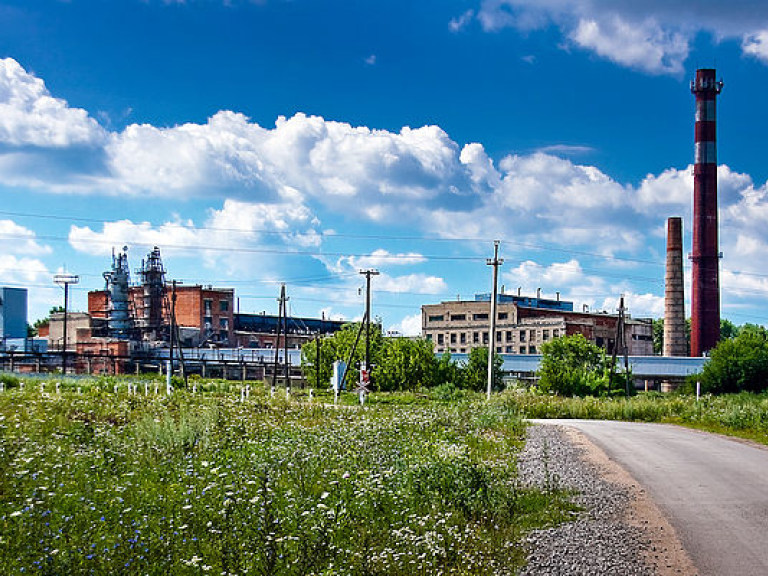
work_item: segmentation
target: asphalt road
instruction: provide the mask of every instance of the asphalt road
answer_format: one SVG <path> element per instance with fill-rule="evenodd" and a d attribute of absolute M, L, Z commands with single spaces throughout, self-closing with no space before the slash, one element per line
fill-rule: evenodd
<path fill-rule="evenodd" d="M 768 576 L 768 449 L 715 435 L 670 425 L 622 422 L 576 420 L 546 420 L 536 422 L 560 424 L 577 428 L 636 479 L 665 514 L 677 531 L 681 541 L 702 576 Z"/>

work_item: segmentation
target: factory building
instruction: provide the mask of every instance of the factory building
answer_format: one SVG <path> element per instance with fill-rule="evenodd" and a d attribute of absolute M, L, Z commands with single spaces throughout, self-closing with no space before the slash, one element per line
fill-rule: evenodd
<path fill-rule="evenodd" d="M 589 340 L 606 349 L 606 353 L 612 353 L 615 345 L 618 315 L 574 311 L 572 302 L 555 299 L 503 294 L 498 295 L 496 315 L 495 352 L 503 354 L 540 354 L 542 344 L 562 336 L 582 334 Z M 439 304 L 422 306 L 422 335 L 433 343 L 436 353 L 468 353 L 476 347 L 488 347 L 490 319 L 490 294 L 479 294 L 472 300 L 447 301 Z M 653 355 L 653 333 L 652 320 L 625 318 L 624 329 L 629 355 Z"/>
<path fill-rule="evenodd" d="M 235 313 L 234 318 L 234 332 L 235 346 L 246 348 L 280 348 L 284 346 L 291 349 L 297 349 L 307 342 L 319 336 L 323 336 L 335 333 L 348 323 L 347 321 L 336 321 L 323 318 L 319 319 L 295 317 L 287 317 L 287 346 L 282 328 L 280 342 L 277 342 L 278 316 L 263 314 L 243 314 Z"/>
<path fill-rule="evenodd" d="M 181 343 L 186 346 L 231 346 L 234 341 L 232 334 L 234 323 L 234 290 L 198 285 L 189 286 L 167 282 L 159 250 L 156 246 L 143 261 L 137 273 L 141 280 L 139 284 L 131 285 L 126 250 L 113 256 L 112 269 L 104 273 L 106 289 L 88 292 L 88 313 L 94 320 L 99 319 L 104 322 L 100 327 L 94 325 L 93 336 L 140 342 L 169 341 L 173 313 Z"/>
<path fill-rule="evenodd" d="M 27 290 L 23 288 L 0 287 L 0 342 L 9 339 L 27 338 Z"/>

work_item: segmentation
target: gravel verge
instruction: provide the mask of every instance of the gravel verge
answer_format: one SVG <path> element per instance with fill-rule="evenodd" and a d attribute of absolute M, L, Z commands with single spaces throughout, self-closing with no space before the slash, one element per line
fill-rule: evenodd
<path fill-rule="evenodd" d="M 536 531 L 528 537 L 526 543 L 529 550 L 528 565 L 522 570 L 521 575 L 594 575 L 649 576 L 659 573 L 648 556 L 653 546 L 644 530 L 630 524 L 628 520 L 633 494 L 628 486 L 607 482 L 596 467 L 586 459 L 583 448 L 576 445 L 562 427 L 547 425 L 534 425 L 529 427 L 526 445 L 518 459 L 518 468 L 523 482 L 543 488 L 559 488 L 575 491 L 574 502 L 584 509 L 574 520 L 549 529 Z"/>

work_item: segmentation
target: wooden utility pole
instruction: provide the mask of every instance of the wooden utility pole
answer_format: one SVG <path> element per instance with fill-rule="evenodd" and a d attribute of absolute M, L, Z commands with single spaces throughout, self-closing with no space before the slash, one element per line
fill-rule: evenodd
<path fill-rule="evenodd" d="M 379 270 L 370 269 L 368 270 L 361 270 L 360 274 L 366 276 L 366 310 L 365 314 L 366 324 L 366 341 L 365 364 L 365 368 L 370 382 L 371 367 L 370 358 L 370 323 L 371 315 L 370 311 L 371 297 L 371 276 L 379 275 Z"/>
<path fill-rule="evenodd" d="M 499 266 L 503 264 L 504 260 L 498 258 L 498 251 L 500 242 L 497 239 L 494 243 L 494 259 L 487 259 L 487 265 L 493 266 L 493 275 L 491 301 L 489 342 L 488 353 L 487 386 L 487 399 L 490 400 L 492 389 L 495 346 L 497 292 L 498 272 Z"/>
<path fill-rule="evenodd" d="M 68 308 L 68 289 L 70 284 L 75 284 L 79 283 L 79 276 L 68 274 L 59 274 L 54 276 L 54 283 L 64 286 L 64 310 L 63 333 L 62 362 L 62 374 L 66 376 L 67 366 L 67 340 Z"/>
<path fill-rule="evenodd" d="M 630 393 L 628 354 L 628 347 L 626 342 L 625 329 L 625 315 L 624 296 L 622 295 L 620 298 L 618 313 L 619 312 L 616 330 L 616 334 L 614 344 L 612 355 L 611 366 L 609 374 L 609 393 L 612 387 L 616 361 L 618 352 L 622 352 L 624 359 L 625 389 L 626 396 L 629 397 Z"/>
<path fill-rule="evenodd" d="M 275 345 L 275 352 L 272 387 L 276 389 L 278 376 L 280 342 L 280 338 L 283 327 L 285 328 L 283 337 L 284 343 L 283 349 L 284 351 L 284 364 L 286 384 L 287 391 L 290 387 L 289 380 L 287 350 L 287 334 L 286 303 L 287 301 L 285 284 L 281 284 L 281 291 L 278 300 L 279 305 L 277 323 L 277 329 Z"/>

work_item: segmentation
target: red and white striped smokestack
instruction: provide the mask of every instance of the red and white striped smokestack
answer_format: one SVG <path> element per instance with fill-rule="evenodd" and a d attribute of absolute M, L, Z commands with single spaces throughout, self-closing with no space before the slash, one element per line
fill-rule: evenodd
<path fill-rule="evenodd" d="M 717 190 L 716 120 L 716 96 L 722 91 L 723 83 L 715 79 L 716 69 L 698 69 L 695 80 L 691 82 L 691 90 L 696 100 L 695 145 L 692 252 L 691 341 L 691 356 L 700 356 L 714 347 L 719 339 L 720 327 L 719 285 L 718 213 Z"/>

